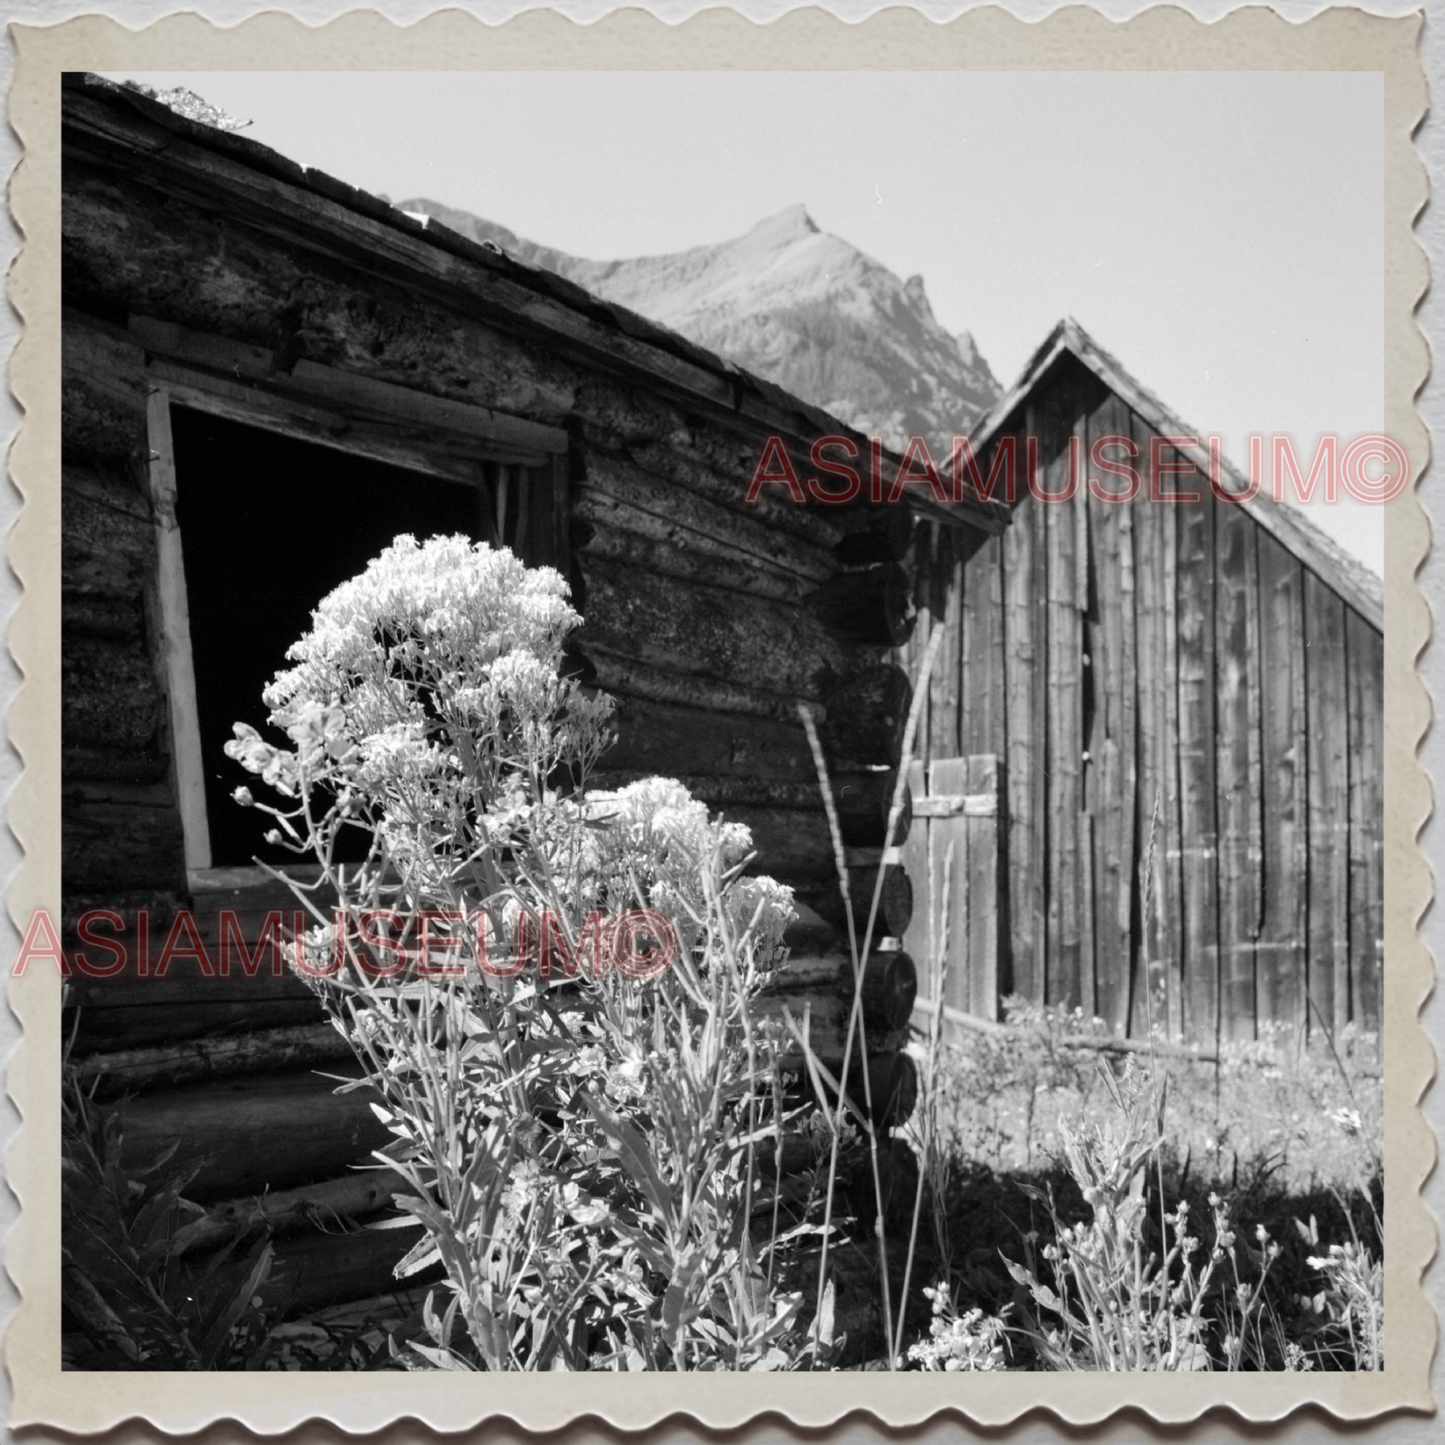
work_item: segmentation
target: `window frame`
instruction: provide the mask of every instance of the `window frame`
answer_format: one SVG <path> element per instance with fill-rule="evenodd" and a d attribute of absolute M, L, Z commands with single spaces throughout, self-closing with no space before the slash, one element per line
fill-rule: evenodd
<path fill-rule="evenodd" d="M 488 506 L 489 468 L 498 478 L 498 518 L 479 515 L 479 530 L 496 537 L 505 526 L 505 497 L 526 490 L 533 527 L 528 559 L 566 569 L 568 436 L 565 430 L 312 363 L 300 362 L 289 372 L 277 372 L 269 352 L 142 317 L 130 317 L 129 333 L 146 350 L 147 483 L 156 528 L 157 564 L 149 598 L 157 670 L 166 695 L 169 763 L 182 829 L 188 887 L 198 892 L 263 882 L 269 874 L 261 866 L 213 868 L 181 530 L 177 518 L 177 478 L 170 408 L 179 405 L 299 440 L 475 487 L 482 506 Z"/>

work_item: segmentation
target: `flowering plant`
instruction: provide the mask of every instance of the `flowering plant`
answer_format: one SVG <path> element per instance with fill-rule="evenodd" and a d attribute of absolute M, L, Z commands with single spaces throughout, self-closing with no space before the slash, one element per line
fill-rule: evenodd
<path fill-rule="evenodd" d="M 279 804 L 238 796 L 276 818 L 275 838 L 322 865 L 316 884 L 293 883 L 319 922 L 294 957 L 364 1065 L 394 1139 L 383 1157 L 409 1186 L 399 1201 L 426 1230 L 398 1273 L 443 1265 L 451 1300 L 426 1315 L 431 1344 L 414 1344 L 408 1364 L 446 1368 L 782 1368 L 816 1350 L 796 1325 L 802 1296 L 778 1288 L 789 1246 L 751 1238 L 758 1147 L 773 1146 L 787 1117 L 775 1077 L 782 1041 L 748 1007 L 764 976 L 779 960 L 792 896 L 771 880 L 741 877 L 751 849 L 747 829 L 713 819 L 677 782 L 651 778 L 614 794 L 588 796 L 589 775 L 608 742 L 611 704 L 561 675 L 562 642 L 579 621 L 559 575 L 463 538 L 399 539 L 359 576 L 327 596 L 265 697 L 284 748 L 239 725 L 228 753 L 277 792 Z M 646 930 L 670 934 L 667 971 L 577 966 L 591 941 L 632 910 L 646 912 Z M 362 862 L 338 862 L 347 836 L 365 846 Z"/>

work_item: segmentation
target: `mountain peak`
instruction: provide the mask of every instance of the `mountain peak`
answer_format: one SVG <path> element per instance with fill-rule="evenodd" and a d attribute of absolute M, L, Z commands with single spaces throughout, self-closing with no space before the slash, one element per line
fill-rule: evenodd
<path fill-rule="evenodd" d="M 905 298 L 916 313 L 929 320 L 933 319 L 931 306 L 926 295 L 924 279 L 921 274 L 914 274 L 907 279 L 903 288 Z"/>
<path fill-rule="evenodd" d="M 750 237 L 780 244 L 819 233 L 819 228 L 808 214 L 805 204 L 800 202 L 788 207 L 756 224 L 749 233 Z"/>

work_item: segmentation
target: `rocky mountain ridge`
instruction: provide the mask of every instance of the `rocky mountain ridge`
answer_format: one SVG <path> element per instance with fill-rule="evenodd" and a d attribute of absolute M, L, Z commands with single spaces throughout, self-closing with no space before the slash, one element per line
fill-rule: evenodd
<path fill-rule="evenodd" d="M 626 306 L 832 413 L 858 431 L 881 436 L 900 451 L 913 433 L 927 437 L 941 462 L 951 437 L 971 428 L 1000 394 L 1000 386 L 968 333 L 950 334 L 933 315 L 921 275 L 901 279 L 846 241 L 820 230 L 802 205 L 791 206 L 731 240 L 672 254 L 613 261 L 590 261 L 525 239 L 496 223 L 427 199 L 401 201 L 400 208 L 414 215 L 430 217 L 474 241 L 492 243 L 519 261 L 558 273 L 608 301 Z"/>

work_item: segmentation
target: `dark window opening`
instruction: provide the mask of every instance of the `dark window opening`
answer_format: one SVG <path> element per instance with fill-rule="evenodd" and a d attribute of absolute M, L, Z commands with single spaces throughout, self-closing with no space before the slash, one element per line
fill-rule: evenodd
<path fill-rule="evenodd" d="M 309 627 L 312 609 L 330 590 L 359 572 L 401 532 L 424 537 L 460 533 L 476 539 L 489 535 L 487 491 L 173 406 L 172 425 L 177 479 L 177 508 L 182 537 L 212 863 L 215 867 L 247 865 L 258 857 L 277 864 L 309 861 L 263 842 L 271 817 L 234 803 L 235 787 L 258 783 L 222 751 L 240 720 L 271 736 L 261 691 L 286 664 L 285 651 Z M 351 860 L 365 855 L 365 839 L 352 840 Z"/>

